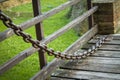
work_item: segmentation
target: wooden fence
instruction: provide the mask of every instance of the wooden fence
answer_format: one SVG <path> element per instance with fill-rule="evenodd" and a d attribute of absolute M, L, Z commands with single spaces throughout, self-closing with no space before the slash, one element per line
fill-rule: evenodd
<path fill-rule="evenodd" d="M 88 8 L 89 10 L 87 11 L 82 15 L 78 17 L 64 26 L 62 28 L 50 35 L 45 38 L 44 38 L 42 29 L 41 22 L 42 21 L 65 9 L 71 6 L 76 4 L 82 0 L 71 0 L 49 11 L 44 14 L 41 14 L 41 12 L 39 8 L 40 4 L 40 0 L 32 0 L 33 8 L 34 15 L 35 17 L 25 22 L 18 25 L 18 27 L 22 28 L 22 30 L 25 30 L 29 28 L 34 25 L 35 25 L 36 29 L 36 32 L 37 40 L 41 41 L 41 43 L 47 44 L 54 40 L 61 35 L 67 31 L 72 28 L 76 25 L 83 21 L 87 18 L 88 18 L 89 22 L 89 28 L 90 30 L 81 37 L 71 45 L 64 51 L 62 52 L 68 53 L 78 49 L 79 47 L 83 45 L 92 37 L 98 32 L 97 27 L 98 26 L 93 24 L 93 20 L 92 16 L 93 14 L 98 8 L 97 6 L 93 7 L 92 8 L 91 1 L 92 0 L 87 0 L 88 4 Z M 47 63 L 44 52 L 41 51 L 43 50 L 36 49 L 33 47 L 31 47 L 21 52 L 15 57 L 8 61 L 0 67 L 0 74 L 4 74 L 3 73 L 17 64 L 21 61 L 33 54 L 37 51 L 39 52 L 40 65 L 41 69 L 31 80 L 44 80 L 51 74 L 54 69 L 56 69 L 58 65 L 64 62 L 64 60 L 58 59 L 55 58 L 55 59 L 48 64 Z M 14 35 L 14 33 L 12 29 L 7 29 L 7 30 L 1 33 L 0 34 L 0 41 L 2 41 Z M 92 27 L 93 26 L 95 27 Z"/>

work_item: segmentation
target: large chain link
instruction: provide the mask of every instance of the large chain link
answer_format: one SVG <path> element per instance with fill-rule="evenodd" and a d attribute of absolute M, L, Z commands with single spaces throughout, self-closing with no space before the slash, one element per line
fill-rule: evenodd
<path fill-rule="evenodd" d="M 71 60 L 86 58 L 91 55 L 94 54 L 97 49 L 102 46 L 102 45 L 107 37 L 108 36 L 106 36 L 99 38 L 99 40 L 95 43 L 96 44 L 92 46 L 87 50 L 85 51 L 81 54 L 74 55 L 72 54 L 68 54 L 64 53 L 64 54 L 58 51 L 56 52 L 52 49 L 51 48 L 49 49 L 45 44 L 41 44 L 40 41 L 36 40 L 33 40 L 31 36 L 30 35 L 23 32 L 23 31 L 19 26 L 15 25 L 11 19 L 3 13 L 2 12 L 1 10 L 0 12 L 0 20 L 2 20 L 5 26 L 7 26 L 9 28 L 13 29 L 14 33 L 19 36 L 22 36 L 24 41 L 28 43 L 31 43 L 34 48 L 38 48 L 46 52 L 48 52 L 46 53 L 50 56 L 54 56 L 53 55 L 57 58 L 65 59 L 68 60 L 73 59 Z"/>

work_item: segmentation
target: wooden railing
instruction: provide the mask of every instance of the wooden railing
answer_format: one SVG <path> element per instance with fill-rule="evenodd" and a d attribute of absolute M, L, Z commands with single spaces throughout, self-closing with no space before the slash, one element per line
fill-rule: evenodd
<path fill-rule="evenodd" d="M 93 25 L 93 21 L 92 17 L 93 13 L 97 10 L 98 7 L 97 6 L 93 7 L 91 7 L 91 0 L 87 0 L 88 2 L 88 8 L 89 10 L 87 11 L 82 15 L 78 17 L 60 29 L 52 34 L 43 39 L 44 36 L 43 35 L 42 27 L 40 22 L 57 13 L 65 9 L 66 8 L 76 4 L 82 0 L 71 0 L 49 11 L 44 14 L 41 14 L 41 11 L 39 11 L 40 2 L 39 1 L 41 0 L 32 0 L 33 5 L 34 15 L 35 17 L 30 20 L 27 21 L 17 26 L 23 29 L 21 30 L 25 30 L 29 28 L 34 25 L 36 26 L 36 32 L 37 40 L 41 41 L 41 43 L 47 44 L 49 43 L 64 33 L 70 29 L 74 27 L 78 24 L 83 21 L 87 18 L 89 18 L 89 28 L 90 30 L 81 37 L 75 42 L 71 45 L 64 51 L 62 52 L 66 53 L 70 53 L 82 46 L 92 37 L 98 32 L 97 27 L 97 25 Z M 50 75 L 53 70 L 59 66 L 59 64 L 63 63 L 64 61 L 60 59 L 56 59 L 56 58 L 48 64 L 47 63 L 46 61 L 44 52 L 41 51 L 43 50 L 36 49 L 33 47 L 30 48 L 25 50 L 21 52 L 16 56 L 4 64 L 0 67 L 0 74 L 4 74 L 3 73 L 17 64 L 21 61 L 33 54 L 37 51 L 39 52 L 40 65 L 42 69 L 32 78 L 30 79 L 33 80 L 44 80 Z M 7 29 L 7 30 L 1 33 L 0 34 L 0 41 L 2 41 L 14 35 L 14 33 L 12 29 Z M 93 26 L 95 27 L 92 27 Z"/>

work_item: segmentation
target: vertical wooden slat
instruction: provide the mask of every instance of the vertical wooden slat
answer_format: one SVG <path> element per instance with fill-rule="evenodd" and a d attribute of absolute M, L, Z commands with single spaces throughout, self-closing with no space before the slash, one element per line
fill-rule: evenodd
<path fill-rule="evenodd" d="M 94 26 L 93 21 L 93 16 L 92 15 L 88 17 L 88 21 L 89 29 L 93 28 L 91 27 Z M 92 8 L 92 4 L 91 0 L 87 0 L 87 4 L 88 10 Z"/>
<path fill-rule="evenodd" d="M 34 17 L 40 15 L 41 15 L 41 10 L 40 6 L 41 8 L 40 4 L 40 0 L 32 0 L 33 9 L 34 13 Z M 39 41 L 43 39 L 44 37 L 42 27 L 42 23 L 40 23 L 42 22 L 38 23 L 35 25 L 36 33 L 37 40 L 39 40 Z M 38 51 L 38 52 L 40 64 L 40 68 L 42 69 L 47 63 L 44 52 L 41 50 Z"/>

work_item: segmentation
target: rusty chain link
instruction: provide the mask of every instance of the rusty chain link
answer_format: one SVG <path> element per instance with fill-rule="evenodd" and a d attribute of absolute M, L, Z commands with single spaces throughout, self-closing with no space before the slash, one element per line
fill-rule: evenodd
<path fill-rule="evenodd" d="M 98 40 L 95 44 L 96 45 L 91 46 L 88 50 L 84 51 L 83 54 L 75 55 L 62 53 L 57 51 L 56 53 L 53 49 L 50 48 L 49 50 L 48 48 L 45 44 L 41 44 L 40 41 L 36 40 L 33 40 L 31 36 L 28 34 L 24 33 L 22 29 L 13 23 L 13 21 L 7 16 L 3 13 L 2 12 L 1 10 L 0 12 L 0 20 L 2 20 L 5 26 L 7 26 L 9 28 L 13 29 L 14 33 L 19 36 L 22 36 L 24 41 L 27 43 L 31 43 L 34 48 L 38 48 L 46 52 L 48 52 L 46 53 L 50 56 L 54 56 L 53 55 L 57 58 L 66 59 L 67 60 L 74 59 L 72 60 L 86 58 L 91 55 L 94 54 L 97 49 L 102 46 L 102 45 L 107 37 L 108 36 L 105 36 L 99 39 Z"/>

